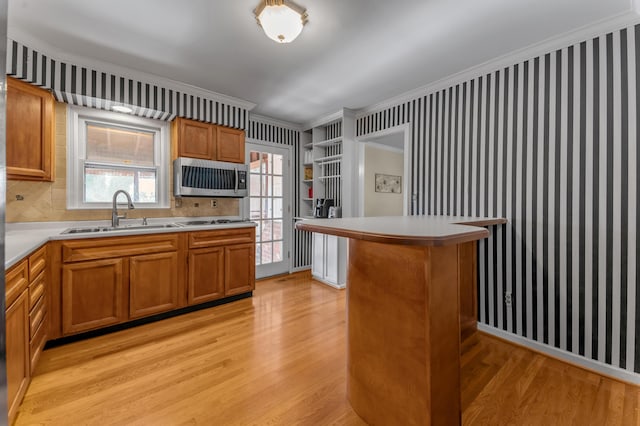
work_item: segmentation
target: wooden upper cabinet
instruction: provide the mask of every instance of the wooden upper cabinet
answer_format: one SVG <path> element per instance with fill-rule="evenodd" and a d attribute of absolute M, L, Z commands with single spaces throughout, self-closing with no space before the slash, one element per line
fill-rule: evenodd
<path fill-rule="evenodd" d="M 172 125 L 172 138 L 174 138 L 174 157 L 184 157 L 220 161 L 240 163 L 245 163 L 245 132 L 241 130 L 224 127 L 183 118 L 176 118 Z"/>
<path fill-rule="evenodd" d="M 50 92 L 13 78 L 7 78 L 6 143 L 7 178 L 14 180 L 25 180 L 54 181 L 54 99 Z"/>
<path fill-rule="evenodd" d="M 217 154 L 217 158 L 219 161 L 223 161 L 239 163 L 245 163 L 245 132 L 242 130 L 234 129 L 221 126 L 216 126 Z"/>
<path fill-rule="evenodd" d="M 173 134 L 177 139 L 178 156 L 183 157 L 196 158 L 210 160 L 215 160 L 216 156 L 216 144 L 215 139 L 216 135 L 215 130 L 211 124 L 196 121 L 182 118 L 177 118 L 173 124 L 174 128 Z"/>

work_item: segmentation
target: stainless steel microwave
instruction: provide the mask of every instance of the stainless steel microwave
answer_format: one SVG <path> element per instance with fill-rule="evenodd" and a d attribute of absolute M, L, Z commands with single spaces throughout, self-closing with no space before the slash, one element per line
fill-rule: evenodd
<path fill-rule="evenodd" d="M 232 163 L 180 157 L 174 160 L 174 197 L 232 197 L 239 198 L 248 196 L 248 165 Z"/>

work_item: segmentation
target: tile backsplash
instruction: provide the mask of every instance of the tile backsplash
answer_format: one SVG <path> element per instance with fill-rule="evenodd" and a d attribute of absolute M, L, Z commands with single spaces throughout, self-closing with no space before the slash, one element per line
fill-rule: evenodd
<path fill-rule="evenodd" d="M 55 182 L 7 181 L 6 222 L 29 222 L 73 220 L 91 220 L 110 219 L 111 209 L 83 210 L 66 210 L 66 151 L 67 105 L 63 103 L 56 103 L 55 110 Z M 126 211 L 129 218 L 156 217 L 222 216 L 234 216 L 239 214 L 239 199 L 217 198 L 217 207 L 211 207 L 211 198 L 183 198 L 180 207 L 176 207 L 176 200 L 170 195 L 171 207 L 166 209 L 138 209 Z"/>

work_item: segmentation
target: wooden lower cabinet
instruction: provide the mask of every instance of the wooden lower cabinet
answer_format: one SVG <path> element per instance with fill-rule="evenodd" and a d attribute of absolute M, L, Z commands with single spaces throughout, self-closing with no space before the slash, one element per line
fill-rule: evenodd
<path fill-rule="evenodd" d="M 126 299 L 124 273 L 124 263 L 125 259 L 121 258 L 90 261 L 63 265 L 62 270 L 62 331 L 64 335 L 77 333 L 116 324 L 126 320 L 127 312 L 125 305 Z"/>
<path fill-rule="evenodd" d="M 28 292 L 24 291 L 6 310 L 6 361 L 8 410 L 9 424 L 13 422 L 21 402 L 30 380 L 30 375 L 29 312 L 29 301 Z"/>
<path fill-rule="evenodd" d="M 134 256 L 129 259 L 129 319 L 133 319 L 168 311 L 179 308 L 178 263 L 178 252 L 170 252 L 146 255 Z"/>
<path fill-rule="evenodd" d="M 228 296 L 248 292 L 254 290 L 255 286 L 255 247 L 252 242 L 247 244 L 241 244 L 225 247 L 225 295 Z"/>
<path fill-rule="evenodd" d="M 224 279 L 224 247 L 208 247 L 210 248 L 194 249 L 190 250 L 188 260 L 188 285 L 187 300 L 189 305 L 201 303 L 217 299 L 224 297 L 225 292 Z"/>

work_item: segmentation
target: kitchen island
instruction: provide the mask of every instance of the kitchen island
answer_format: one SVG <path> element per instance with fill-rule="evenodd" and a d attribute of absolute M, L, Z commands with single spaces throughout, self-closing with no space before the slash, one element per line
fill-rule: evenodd
<path fill-rule="evenodd" d="M 304 220 L 295 224 L 298 229 L 349 238 L 348 279 L 347 396 L 354 410 L 369 424 L 460 424 L 460 292 L 461 272 L 475 267 L 475 262 L 469 265 L 468 245 L 489 236 L 489 231 L 481 227 L 505 223 L 505 218 L 446 217 L 442 216 L 405 216 L 401 217 L 383 217 Z"/>

